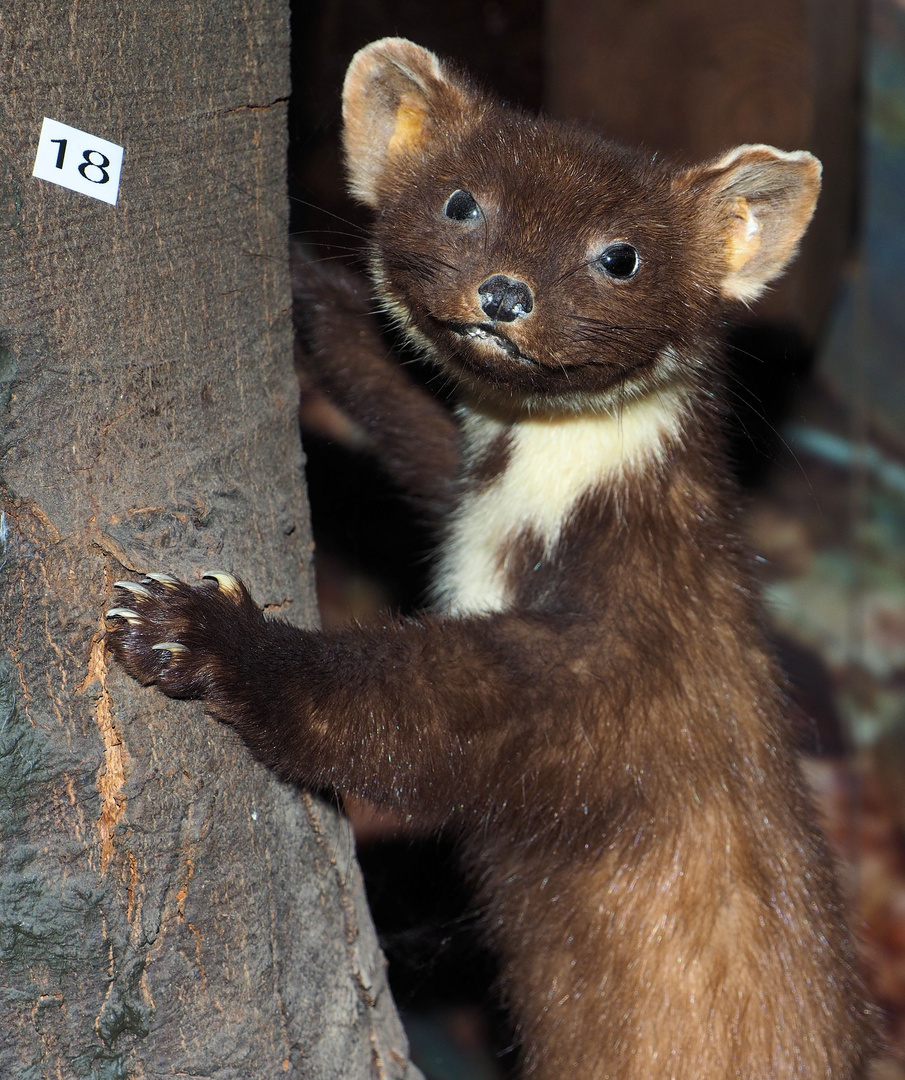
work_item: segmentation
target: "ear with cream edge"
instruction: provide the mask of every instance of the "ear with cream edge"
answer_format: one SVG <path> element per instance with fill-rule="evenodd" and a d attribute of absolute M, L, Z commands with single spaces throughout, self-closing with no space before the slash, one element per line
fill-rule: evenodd
<path fill-rule="evenodd" d="M 818 159 L 806 151 L 785 152 L 766 145 L 743 145 L 731 151 L 713 163 L 688 170 L 680 179 L 680 184 L 710 204 L 705 214 L 714 224 L 725 255 L 725 272 L 720 289 L 725 298 L 748 302 L 758 297 L 772 280 L 779 276 L 793 257 L 813 214 L 820 188 L 822 167 Z"/>
<path fill-rule="evenodd" d="M 353 57 L 346 75 L 343 92 L 344 145 L 351 193 L 365 203 L 376 207 L 380 201 L 381 180 L 389 170 L 402 167 L 407 158 L 417 157 L 423 152 L 431 137 L 454 119 L 460 120 L 468 99 L 464 88 L 451 79 L 433 53 L 402 38 L 384 38 L 363 48 Z"/>

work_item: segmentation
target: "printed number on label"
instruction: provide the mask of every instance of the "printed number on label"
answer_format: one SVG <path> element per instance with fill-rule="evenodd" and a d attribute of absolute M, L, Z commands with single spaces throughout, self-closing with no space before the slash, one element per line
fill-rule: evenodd
<path fill-rule="evenodd" d="M 123 147 L 48 118 L 44 118 L 33 173 L 36 177 L 113 204 L 117 201 L 123 153 Z"/>

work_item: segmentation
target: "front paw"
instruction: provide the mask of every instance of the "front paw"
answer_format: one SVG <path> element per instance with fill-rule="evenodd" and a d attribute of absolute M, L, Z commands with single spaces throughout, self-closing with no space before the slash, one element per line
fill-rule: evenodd
<path fill-rule="evenodd" d="M 152 683 L 171 697 L 211 700 L 224 694 L 240 676 L 254 643 L 265 631 L 265 619 L 242 582 L 224 572 L 210 572 L 195 586 L 188 585 L 167 574 L 149 574 L 139 582 L 117 581 L 118 604 L 106 611 L 108 648 L 131 676 L 146 685 Z"/>

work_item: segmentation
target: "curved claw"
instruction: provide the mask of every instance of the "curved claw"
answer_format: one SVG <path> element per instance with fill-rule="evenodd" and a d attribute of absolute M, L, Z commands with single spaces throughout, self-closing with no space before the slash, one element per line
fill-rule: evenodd
<path fill-rule="evenodd" d="M 142 621 L 142 617 L 136 612 L 130 609 L 121 607 L 115 607 L 105 611 L 105 618 L 121 618 L 131 625 L 139 625 Z"/>
<path fill-rule="evenodd" d="M 241 599 L 241 588 L 237 579 L 229 573 L 224 571 L 210 571 L 202 574 L 202 579 L 210 579 L 216 581 L 220 589 L 237 599 Z"/>
<path fill-rule="evenodd" d="M 122 589 L 142 598 L 152 598 L 153 594 L 143 585 L 137 582 L 123 580 L 114 582 L 114 588 Z"/>
<path fill-rule="evenodd" d="M 153 581 L 168 588 L 177 588 L 180 584 L 178 579 L 168 573 L 154 572 L 150 572 L 145 575 L 145 580 Z"/>
<path fill-rule="evenodd" d="M 178 642 L 162 642 L 151 646 L 151 650 L 162 651 L 166 651 L 172 654 L 189 653 L 188 647 Z"/>

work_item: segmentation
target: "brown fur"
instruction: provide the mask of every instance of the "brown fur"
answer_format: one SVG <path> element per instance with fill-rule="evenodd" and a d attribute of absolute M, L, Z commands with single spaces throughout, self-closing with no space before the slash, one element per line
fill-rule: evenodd
<path fill-rule="evenodd" d="M 539 1080 L 853 1079 L 862 1075 L 873 1038 L 833 877 L 790 746 L 787 705 L 764 641 L 746 553 L 732 526 L 734 497 L 721 440 L 717 332 L 724 301 L 754 297 L 791 257 L 816 200 L 820 168 L 811 156 L 746 146 L 709 165 L 682 170 L 605 143 L 594 135 L 508 111 L 410 42 L 387 40 L 364 49 L 352 63 L 345 90 L 346 144 L 353 192 L 375 207 L 373 263 L 382 297 L 401 324 L 461 385 L 463 442 L 439 408 L 388 366 L 355 287 L 300 265 L 309 372 L 365 429 L 388 471 L 437 511 L 451 506 L 436 612 L 320 634 L 266 619 L 239 583 L 150 581 L 111 617 L 110 647 L 133 675 L 175 696 L 199 697 L 278 772 L 305 785 L 333 786 L 456 829 L 492 943 L 503 959 L 503 989 L 522 1042 L 524 1074 Z M 500 273 L 530 286 L 535 310 L 503 324 L 482 312 L 478 285 Z M 595 260 L 612 242 L 631 242 L 642 256 L 639 271 L 627 281 L 608 278 Z M 481 212 L 471 220 L 452 220 L 443 209 L 454 190 L 470 191 Z"/>

